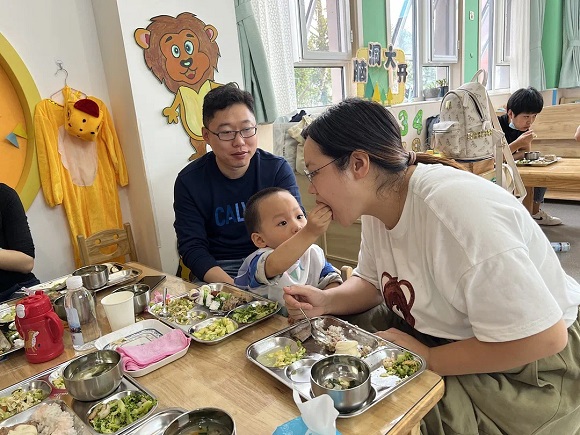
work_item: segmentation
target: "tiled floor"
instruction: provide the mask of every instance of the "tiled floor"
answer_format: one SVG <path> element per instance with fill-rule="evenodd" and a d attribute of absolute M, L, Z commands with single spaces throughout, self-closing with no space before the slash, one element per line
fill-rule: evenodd
<path fill-rule="evenodd" d="M 545 234 L 551 242 L 570 242 L 570 251 L 557 253 L 563 267 L 566 273 L 580 282 L 580 202 L 566 201 L 550 201 L 545 203 L 542 207 L 545 211 L 554 216 L 561 218 L 563 222 L 562 225 L 549 227 L 547 226 L 541 226 Z"/>

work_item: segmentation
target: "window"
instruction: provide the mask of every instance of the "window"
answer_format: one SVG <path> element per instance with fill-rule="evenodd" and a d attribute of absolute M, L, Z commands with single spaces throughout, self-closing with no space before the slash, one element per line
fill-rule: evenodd
<path fill-rule="evenodd" d="M 504 89 L 509 88 L 510 84 L 509 80 L 510 70 L 510 38 L 511 6 L 512 0 L 482 0 L 480 14 L 481 19 L 480 32 L 480 67 L 488 72 L 488 80 L 487 85 L 488 89 Z"/>
<path fill-rule="evenodd" d="M 450 84 L 452 64 L 458 64 L 458 9 L 457 0 L 387 0 L 391 42 L 395 48 L 400 48 L 405 52 L 408 69 L 406 95 L 405 102 L 421 96 L 424 89 L 440 86 L 442 82 Z"/>
<path fill-rule="evenodd" d="M 457 48 L 458 42 L 458 32 L 457 5 L 456 0 L 430 0 L 428 11 L 429 22 L 428 49 L 428 60 L 431 62 L 458 62 L 458 52 Z"/>
<path fill-rule="evenodd" d="M 295 34 L 293 42 L 295 62 L 294 69 L 296 88 L 297 104 L 299 108 L 324 106 L 340 102 L 346 97 L 346 86 L 351 56 L 350 43 L 350 13 L 348 1 L 340 0 L 300 0 L 290 2 L 293 27 L 301 30 Z"/>

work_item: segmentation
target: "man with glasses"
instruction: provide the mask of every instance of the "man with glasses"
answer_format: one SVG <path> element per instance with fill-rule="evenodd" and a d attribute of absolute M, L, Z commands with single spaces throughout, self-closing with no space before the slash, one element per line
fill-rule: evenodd
<path fill-rule="evenodd" d="M 202 135 L 213 151 L 192 162 L 179 173 L 175 182 L 174 195 L 175 228 L 180 258 L 179 276 L 191 280 L 232 283 L 244 259 L 254 251 L 255 247 L 246 230 L 244 220 L 245 205 L 250 196 L 267 187 L 279 187 L 289 190 L 301 205 L 299 191 L 293 171 L 283 157 L 279 157 L 258 148 L 257 127 L 254 111 L 254 100 L 250 93 L 239 89 L 234 82 L 209 91 L 204 99 Z"/>

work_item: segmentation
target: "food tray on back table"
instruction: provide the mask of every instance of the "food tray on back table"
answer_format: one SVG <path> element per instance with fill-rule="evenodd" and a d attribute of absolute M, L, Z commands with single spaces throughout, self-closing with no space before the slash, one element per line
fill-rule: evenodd
<path fill-rule="evenodd" d="M 325 329 L 332 325 L 342 327 L 344 336 L 348 339 L 358 341 L 360 350 L 362 345 L 368 346 L 365 350 L 368 354 L 362 356 L 363 360 L 368 364 L 371 370 L 371 392 L 368 399 L 359 409 L 349 412 L 339 412 L 338 418 L 348 418 L 360 415 L 389 395 L 416 377 L 426 369 L 426 362 L 419 356 L 410 352 L 416 361 L 420 362 L 420 368 L 413 374 L 404 379 L 400 379 L 394 375 L 382 377 L 381 374 L 386 373 L 382 363 L 384 358 L 397 356 L 408 351 L 371 333 L 338 318 L 331 316 L 321 316 L 310 319 Z M 304 320 L 289 327 L 268 336 L 249 345 L 246 351 L 246 357 L 260 368 L 292 389 L 296 389 L 303 398 L 310 399 L 314 397 L 311 391 L 309 367 L 301 373 L 297 370 L 290 370 L 296 365 L 300 366 L 300 361 L 307 362 L 311 365 L 314 361 L 334 353 L 315 341 L 311 336 L 301 343 L 306 350 L 305 355 L 298 362 L 279 368 L 269 367 L 261 363 L 258 357 L 273 351 L 275 337 L 284 337 L 293 339 L 303 331 L 310 328 L 308 321 Z"/>
<path fill-rule="evenodd" d="M 43 403 L 51 403 L 52 401 L 63 402 L 66 406 L 66 411 L 71 411 L 82 423 L 86 427 L 86 431 L 81 432 L 93 435 L 101 435 L 91 425 L 88 419 L 89 412 L 93 406 L 113 396 L 124 395 L 129 391 L 134 391 L 146 394 L 156 399 L 154 395 L 135 381 L 131 376 L 124 375 L 119 386 L 111 393 L 107 397 L 94 401 L 87 402 L 79 401 L 70 396 L 64 387 L 60 389 L 52 383 L 61 376 L 64 369 L 72 360 L 70 360 L 6 388 L 0 391 L 0 399 L 11 395 L 11 393 L 20 388 L 27 390 L 40 388 L 45 392 L 45 396 L 39 403 L 28 409 L 0 421 L 0 427 L 9 426 L 26 421 L 32 413 L 38 404 Z M 132 428 L 148 419 L 152 415 L 158 405 L 154 405 L 147 413 L 133 422 L 118 430 L 114 435 L 118 435 L 128 433 Z"/>
<path fill-rule="evenodd" d="M 141 274 L 141 270 L 136 268 L 131 267 L 121 263 L 102 263 L 108 266 L 109 270 L 109 278 L 107 284 L 101 287 L 92 291 L 97 292 L 111 288 L 111 287 L 123 284 L 135 279 Z M 66 292 L 66 279 L 72 276 L 72 273 L 36 285 L 28 288 L 28 291 L 31 293 L 36 290 L 43 290 L 51 299 L 55 299 Z"/>
<path fill-rule="evenodd" d="M 19 335 L 15 328 L 14 318 L 15 316 L 15 304 L 16 300 L 3 304 L 3 308 L 0 308 L 0 359 L 24 347 L 24 342 Z"/>
<path fill-rule="evenodd" d="M 151 304 L 148 309 L 149 313 L 161 321 L 174 328 L 179 328 L 194 341 L 199 343 L 212 345 L 217 344 L 229 338 L 235 334 L 260 322 L 270 317 L 275 314 L 280 310 L 281 306 L 268 299 L 225 283 L 210 283 L 193 290 L 188 294 L 177 295 L 171 298 L 168 307 L 174 301 L 178 301 L 183 298 L 189 301 L 192 306 L 188 311 L 189 315 L 184 319 L 184 323 L 180 323 L 168 317 L 162 317 L 158 315 L 162 305 L 161 302 Z M 276 304 L 276 308 L 262 317 L 248 323 L 234 322 L 237 328 L 221 337 L 212 340 L 203 340 L 194 336 L 194 332 L 214 322 L 225 318 L 226 314 L 231 319 L 234 310 L 230 310 L 230 314 L 224 311 L 218 310 L 210 310 L 207 306 L 197 303 L 200 290 L 203 286 L 208 286 L 215 292 L 219 291 L 231 294 L 239 298 L 240 302 L 235 310 L 248 307 L 249 305 L 262 304 Z"/>
<path fill-rule="evenodd" d="M 546 161 L 544 157 L 542 157 L 536 160 L 530 160 L 524 159 L 516 160 L 515 162 L 517 166 L 532 166 L 543 167 L 548 166 L 561 160 L 561 157 L 558 157 L 554 160 L 547 160 Z"/>

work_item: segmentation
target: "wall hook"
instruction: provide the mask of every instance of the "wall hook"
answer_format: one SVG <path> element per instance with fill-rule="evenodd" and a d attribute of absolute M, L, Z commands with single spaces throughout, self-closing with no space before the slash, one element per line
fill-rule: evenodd
<path fill-rule="evenodd" d="M 55 61 L 58 68 L 56 72 L 55 71 L 55 76 L 59 74 L 58 73 L 62 71 L 65 73 L 65 77 L 64 82 L 65 86 L 67 86 L 68 72 L 63 66 L 63 61 L 59 60 L 57 60 Z"/>

